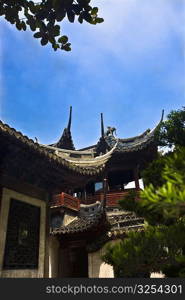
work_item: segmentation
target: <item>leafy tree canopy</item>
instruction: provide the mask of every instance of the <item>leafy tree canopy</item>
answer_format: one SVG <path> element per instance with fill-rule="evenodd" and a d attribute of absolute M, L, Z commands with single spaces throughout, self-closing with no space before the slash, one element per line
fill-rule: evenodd
<path fill-rule="evenodd" d="M 185 249 L 185 239 L 182 238 L 182 234 L 185 230 L 185 219 L 179 219 L 175 225 L 165 226 L 148 226 L 144 231 L 134 232 L 129 232 L 124 240 L 113 245 L 108 244 L 106 248 L 106 252 L 102 257 L 103 260 L 114 267 L 114 272 L 116 277 L 149 277 L 150 273 L 163 271 L 168 277 L 185 277 L 185 255 L 183 255 L 183 249 Z"/>
<path fill-rule="evenodd" d="M 144 217 L 149 224 L 154 225 L 175 223 L 177 219 L 183 216 L 185 212 L 185 188 L 184 190 L 185 182 L 185 146 L 177 150 L 164 158 L 160 158 L 160 163 L 162 159 L 165 161 L 162 161 L 163 169 L 161 172 L 161 181 L 164 184 L 158 186 L 151 184 L 147 185 L 144 191 L 140 191 L 140 201 L 135 201 L 136 197 L 136 192 L 129 193 L 127 197 L 120 201 L 120 205 L 125 209 L 131 211 L 135 211 L 139 215 Z"/>
<path fill-rule="evenodd" d="M 103 259 L 106 262 L 113 265 L 116 277 L 143 277 L 148 273 L 162 271 L 167 277 L 185 277 L 185 189 L 185 146 L 177 151 L 170 157 L 165 160 L 165 166 L 162 175 L 164 181 L 163 185 L 157 188 L 151 184 L 146 187 L 144 191 L 140 192 L 140 199 L 136 201 L 137 197 L 136 193 L 129 194 L 124 200 L 120 201 L 121 206 L 126 210 L 135 211 L 138 215 L 143 216 L 149 225 L 147 223 L 143 232 L 134 232 L 128 233 L 126 238 L 123 241 L 108 247 Z"/>
<path fill-rule="evenodd" d="M 180 147 L 185 147 L 185 107 L 181 107 L 183 109 L 175 111 L 171 111 L 171 113 L 167 115 L 167 120 L 162 123 L 156 137 L 158 145 L 167 147 L 172 150 L 164 154 L 164 153 L 159 152 L 157 158 L 150 164 L 148 168 L 143 171 L 141 175 L 144 180 L 145 185 L 153 184 L 155 188 L 163 185 L 166 180 L 162 175 L 165 165 L 167 162 L 168 157 L 173 157 L 173 152 Z M 181 156 L 179 156 L 179 160 L 176 158 L 175 160 L 177 164 L 173 166 L 176 170 L 180 170 L 184 167 L 181 164 Z"/>
<path fill-rule="evenodd" d="M 114 245 L 108 244 L 106 254 L 102 257 L 105 262 L 114 266 L 115 277 L 143 277 L 145 273 L 148 278 L 150 271 L 159 271 L 161 261 L 160 258 L 162 256 L 166 257 L 166 251 L 163 244 L 156 243 L 156 235 L 162 239 L 162 232 L 158 231 L 155 227 L 150 227 L 147 231 L 135 232 L 129 232 L 126 238 L 120 242 Z"/>
<path fill-rule="evenodd" d="M 173 151 L 164 155 L 159 154 L 158 158 L 154 161 L 144 173 L 145 182 L 146 186 L 144 191 L 140 192 L 139 199 L 137 192 L 132 192 L 120 202 L 121 206 L 126 210 L 133 211 L 137 214 L 144 217 L 148 224 L 143 232 L 128 233 L 127 238 L 120 243 L 108 247 L 103 259 L 108 263 L 113 265 L 115 271 L 115 275 L 121 277 L 139 277 L 138 274 L 148 273 L 162 270 L 167 277 L 185 277 L 185 131 L 185 107 L 181 110 L 173 111 L 168 115 L 167 121 L 164 122 L 158 137 L 160 137 L 161 144 L 169 146 L 174 146 Z M 119 255 L 121 259 L 116 258 Z"/>
<path fill-rule="evenodd" d="M 163 123 L 159 132 L 159 144 L 162 146 L 166 146 L 170 147 L 174 146 L 176 147 L 181 146 L 185 146 L 185 107 L 182 107 L 182 109 L 176 110 L 171 111 L 167 116 L 167 120 Z"/>
<path fill-rule="evenodd" d="M 18 30 L 22 30 L 26 31 L 29 27 L 34 33 L 33 37 L 40 39 L 41 45 L 45 45 L 50 42 L 54 50 L 61 49 L 67 51 L 71 51 L 71 45 L 68 41 L 68 36 L 60 34 L 60 27 L 59 23 L 67 18 L 69 22 L 73 23 L 77 17 L 79 23 L 87 22 L 94 25 L 103 22 L 103 19 L 98 17 L 98 8 L 90 5 L 91 0 L 44 0 L 40 1 L 14 0 L 0 0 L 0 15 L 5 17 L 6 20 L 12 24 L 14 24 Z"/>

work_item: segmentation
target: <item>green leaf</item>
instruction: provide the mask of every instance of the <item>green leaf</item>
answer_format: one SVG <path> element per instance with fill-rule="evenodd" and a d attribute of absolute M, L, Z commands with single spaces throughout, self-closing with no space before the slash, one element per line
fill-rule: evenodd
<path fill-rule="evenodd" d="M 16 23 L 16 28 L 19 30 L 23 29 L 22 28 L 22 24 L 19 22 Z"/>
<path fill-rule="evenodd" d="M 99 23 L 105 22 L 104 21 L 104 19 L 102 18 L 96 18 L 96 22 Z"/>
<path fill-rule="evenodd" d="M 66 44 L 68 41 L 68 37 L 64 35 L 65 36 L 61 36 L 58 40 L 59 44 L 60 43 Z"/>
<path fill-rule="evenodd" d="M 59 25 L 55 25 L 54 28 L 55 30 L 60 31 L 60 26 Z"/>
<path fill-rule="evenodd" d="M 71 46 L 70 48 L 71 44 L 69 43 L 66 44 L 61 46 L 61 49 L 67 51 L 71 51 Z"/>
<path fill-rule="evenodd" d="M 78 18 L 79 23 L 82 24 L 83 22 L 83 16 L 80 14 Z"/>
<path fill-rule="evenodd" d="M 42 33 L 40 32 L 36 32 L 33 36 L 36 38 L 41 38 L 42 37 Z"/>
<path fill-rule="evenodd" d="M 22 21 L 21 25 L 22 23 L 22 28 L 25 32 L 26 30 L 26 25 L 24 21 Z"/>
<path fill-rule="evenodd" d="M 52 43 L 52 47 L 55 51 L 59 48 L 60 48 L 59 44 L 55 44 L 57 43 L 53 44 Z"/>
<path fill-rule="evenodd" d="M 30 29 L 33 31 L 35 31 L 37 27 L 36 27 L 35 23 L 30 23 L 29 26 L 30 24 Z"/>
<path fill-rule="evenodd" d="M 93 19 L 92 17 L 92 19 L 89 23 L 93 25 L 96 25 L 97 24 L 96 19 Z"/>
<path fill-rule="evenodd" d="M 73 23 L 75 19 L 75 13 L 74 12 L 70 10 L 70 12 L 68 9 L 67 14 L 67 15 L 69 22 Z"/>
<path fill-rule="evenodd" d="M 45 32 L 47 31 L 47 27 L 43 21 L 40 21 L 39 24 L 40 31 Z"/>
<path fill-rule="evenodd" d="M 41 40 L 41 45 L 43 46 L 47 44 L 48 42 L 48 38 L 47 37 L 43 37 Z"/>
<path fill-rule="evenodd" d="M 54 36 L 58 36 L 60 33 L 60 26 L 59 25 L 55 25 L 53 29 L 53 34 Z"/>
<path fill-rule="evenodd" d="M 98 9 L 99 8 L 95 7 L 91 10 L 91 15 L 97 15 L 98 11 Z"/>
<path fill-rule="evenodd" d="M 93 19 L 89 13 L 87 12 L 83 12 L 83 18 L 86 22 L 91 23 Z"/>
<path fill-rule="evenodd" d="M 5 10 L 2 6 L 0 9 L 0 16 L 4 15 L 5 14 Z"/>
<path fill-rule="evenodd" d="M 62 2 L 57 0 L 52 0 L 52 4 L 55 10 L 57 11 L 59 8 L 61 4 L 60 2 Z"/>
<path fill-rule="evenodd" d="M 62 11 L 60 12 L 56 12 L 56 18 L 57 22 L 61 22 L 65 17 L 66 15 L 66 11 Z"/>
<path fill-rule="evenodd" d="M 33 1 L 29 1 L 28 4 L 30 11 L 34 14 L 36 12 L 35 5 Z"/>
<path fill-rule="evenodd" d="M 47 10 L 41 9 L 43 10 L 38 10 L 40 11 L 36 14 L 36 18 L 40 20 L 43 20 L 47 18 L 49 12 Z"/>
<path fill-rule="evenodd" d="M 48 36 L 48 40 L 51 44 L 55 44 L 56 43 L 55 38 Z"/>

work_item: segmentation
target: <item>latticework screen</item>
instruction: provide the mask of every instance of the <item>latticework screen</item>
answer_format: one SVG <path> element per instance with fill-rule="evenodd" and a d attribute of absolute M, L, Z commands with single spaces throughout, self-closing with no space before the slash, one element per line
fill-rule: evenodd
<path fill-rule="evenodd" d="M 20 201 L 13 199 L 11 199 L 8 221 L 7 230 L 5 250 L 4 259 L 4 269 L 34 269 L 38 268 L 39 241 L 40 223 L 40 208 L 36 206 Z"/>

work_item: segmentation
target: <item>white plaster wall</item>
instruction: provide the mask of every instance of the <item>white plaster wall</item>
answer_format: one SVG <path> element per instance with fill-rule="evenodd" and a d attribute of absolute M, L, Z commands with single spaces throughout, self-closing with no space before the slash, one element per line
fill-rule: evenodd
<path fill-rule="evenodd" d="M 89 278 L 114 278 L 114 273 L 113 268 L 112 266 L 107 264 L 102 261 L 101 256 L 104 254 L 107 243 L 99 250 L 88 254 L 88 262 Z M 115 243 L 115 241 L 112 241 L 108 243 Z"/>
<path fill-rule="evenodd" d="M 100 267 L 99 278 L 114 278 L 114 273 L 113 268 L 112 266 L 105 263 L 101 263 Z"/>
<path fill-rule="evenodd" d="M 59 261 L 58 257 L 59 255 L 59 243 L 56 237 L 50 236 L 49 239 L 49 278 L 54 278 L 58 277 Z"/>
<path fill-rule="evenodd" d="M 161 272 L 153 272 L 152 274 L 151 272 L 150 278 L 165 278 L 165 275 Z"/>
<path fill-rule="evenodd" d="M 0 215 L 0 277 L 10 277 L 14 278 L 19 277 L 23 277 L 27 278 L 34 277 L 32 278 L 39 277 L 44 277 L 44 270 L 45 248 L 45 242 L 46 220 L 46 203 L 36 198 L 31 197 L 14 191 L 3 187 L 2 195 L 2 199 Z M 5 246 L 6 238 L 6 234 L 8 218 L 10 203 L 11 198 L 40 207 L 40 232 L 39 255 L 39 260 L 38 269 L 32 270 L 28 269 L 20 270 L 3 270 L 3 263 Z"/>

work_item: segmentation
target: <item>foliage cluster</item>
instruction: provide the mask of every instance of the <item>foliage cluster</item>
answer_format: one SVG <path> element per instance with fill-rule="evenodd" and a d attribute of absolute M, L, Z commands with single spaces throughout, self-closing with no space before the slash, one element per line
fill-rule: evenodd
<path fill-rule="evenodd" d="M 52 46 L 54 50 L 61 49 L 67 51 L 71 51 L 71 45 L 68 41 L 68 37 L 65 35 L 60 35 L 60 30 L 61 28 L 59 24 L 62 21 L 67 18 L 69 22 L 73 23 L 77 17 L 79 23 L 83 23 L 85 21 L 91 24 L 95 24 L 103 22 L 103 19 L 98 17 L 98 8 L 90 5 L 91 0 L 45 0 L 34 2 L 36 1 L 20 0 L 0 0 L 0 16 L 4 16 L 7 21 L 15 25 L 18 30 L 25 30 L 29 27 L 34 33 L 33 37 L 40 39 L 41 45 L 45 45 L 49 42 Z"/>
<path fill-rule="evenodd" d="M 185 107 L 181 107 L 183 108 L 175 111 L 173 110 L 167 115 L 167 119 L 163 124 L 159 132 L 158 141 L 161 146 L 175 147 L 175 148 L 180 146 L 184 147 L 185 145 Z"/>

